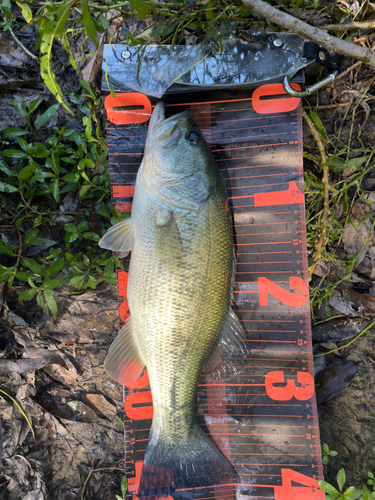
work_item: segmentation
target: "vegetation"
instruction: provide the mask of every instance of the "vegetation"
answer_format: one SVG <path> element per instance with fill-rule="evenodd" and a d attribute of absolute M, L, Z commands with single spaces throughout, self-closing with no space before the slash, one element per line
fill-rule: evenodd
<path fill-rule="evenodd" d="M 338 487 L 338 491 L 334 486 L 327 482 L 322 480 L 318 480 L 318 484 L 326 494 L 326 500 L 372 500 L 375 498 L 374 475 L 370 470 L 368 473 L 367 485 L 363 483 L 360 489 L 350 486 L 344 490 L 346 479 L 345 469 L 341 468 L 338 473 L 336 478 Z M 329 461 L 328 456 L 337 456 L 337 451 L 330 451 L 328 446 L 325 442 L 322 446 L 322 460 L 324 465 L 328 464 Z M 357 482 L 361 482 L 360 477 Z M 370 485 L 370 489 L 366 487 Z"/>
<path fill-rule="evenodd" d="M 122 265 L 111 252 L 101 250 L 97 244 L 104 230 L 123 218 L 122 214 L 111 205 L 104 202 L 110 196 L 107 150 L 103 133 L 96 117 L 101 101 L 96 98 L 89 83 L 79 80 L 86 93 L 80 96 L 67 91 L 67 97 L 82 111 L 85 131 L 81 133 L 63 128 L 53 128 L 55 134 L 42 142 L 38 142 L 38 131 L 45 126 L 60 104 L 54 105 L 34 121 L 33 116 L 40 103 L 40 99 L 33 100 L 27 109 L 17 99 L 11 102 L 27 123 L 25 129 L 8 128 L 1 131 L 2 153 L 0 160 L 0 170 L 3 175 L 0 183 L 1 201 L 0 227 L 2 231 L 0 242 L 0 253 L 7 265 L 0 265 L 0 281 L 6 280 L 10 287 L 15 279 L 31 287 L 20 294 L 19 300 L 28 300 L 35 296 L 39 305 L 43 307 L 45 301 L 53 315 L 57 315 L 57 306 L 51 290 L 58 288 L 65 284 L 70 285 L 70 290 L 95 289 L 101 281 L 115 284 L 114 267 Z M 44 236 L 63 215 L 72 221 L 64 224 L 64 232 L 55 240 Z M 80 208 L 72 212 L 63 200 L 69 192 L 71 199 L 80 199 Z M 97 228 L 91 229 L 93 223 L 88 220 L 93 213 L 97 214 Z M 8 149 L 10 139 L 14 144 L 14 137 L 16 145 Z"/>

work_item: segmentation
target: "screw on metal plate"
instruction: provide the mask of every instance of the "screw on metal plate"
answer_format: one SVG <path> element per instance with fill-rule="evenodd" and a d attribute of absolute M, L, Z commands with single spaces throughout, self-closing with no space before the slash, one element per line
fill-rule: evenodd
<path fill-rule="evenodd" d="M 121 52 L 121 57 L 124 59 L 129 59 L 131 56 L 131 54 L 129 50 L 125 50 Z"/>
<path fill-rule="evenodd" d="M 338 73 L 337 70 L 322 80 L 313 85 L 307 87 L 304 91 L 300 91 L 296 90 L 291 87 L 290 82 L 291 78 L 293 77 L 295 73 L 290 74 L 285 76 L 283 83 L 284 89 L 290 96 L 301 98 L 306 97 L 319 90 L 323 88 L 332 82 L 333 82 Z"/>
<path fill-rule="evenodd" d="M 273 41 L 273 45 L 277 47 L 281 47 L 283 45 L 283 41 L 280 39 L 276 39 Z"/>

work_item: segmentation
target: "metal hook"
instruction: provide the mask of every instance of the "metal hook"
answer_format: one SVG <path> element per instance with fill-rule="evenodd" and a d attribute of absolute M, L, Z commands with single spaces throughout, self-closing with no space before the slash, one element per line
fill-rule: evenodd
<path fill-rule="evenodd" d="M 290 95 L 294 97 L 301 98 L 306 97 L 326 86 L 332 82 L 333 82 L 339 71 L 335 70 L 334 72 L 322 80 L 313 85 L 309 86 L 305 90 L 301 91 L 296 90 L 291 87 L 290 82 L 291 78 L 295 75 L 293 73 L 289 74 L 284 77 L 283 84 L 284 90 Z"/>

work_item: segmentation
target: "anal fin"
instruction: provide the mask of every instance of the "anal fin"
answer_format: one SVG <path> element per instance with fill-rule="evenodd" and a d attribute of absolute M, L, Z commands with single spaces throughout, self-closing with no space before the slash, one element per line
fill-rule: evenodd
<path fill-rule="evenodd" d="M 131 329 L 131 318 L 129 318 L 110 347 L 109 352 L 104 363 L 104 369 L 114 380 L 123 385 L 128 385 L 136 381 L 141 374 L 146 363 L 143 362 L 135 344 Z"/>

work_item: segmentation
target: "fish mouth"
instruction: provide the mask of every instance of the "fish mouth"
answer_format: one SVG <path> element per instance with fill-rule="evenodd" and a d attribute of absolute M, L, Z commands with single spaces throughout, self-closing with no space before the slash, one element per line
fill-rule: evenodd
<path fill-rule="evenodd" d="M 181 135 L 181 127 L 187 120 L 192 118 L 190 111 L 184 111 L 178 114 L 172 116 L 166 119 L 165 116 L 165 104 L 160 100 L 155 107 L 149 126 L 149 136 L 152 140 L 153 145 L 157 144 L 157 146 L 169 149 L 179 142 Z"/>

